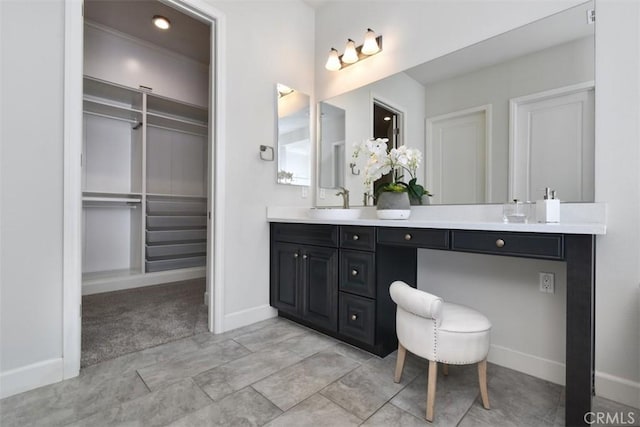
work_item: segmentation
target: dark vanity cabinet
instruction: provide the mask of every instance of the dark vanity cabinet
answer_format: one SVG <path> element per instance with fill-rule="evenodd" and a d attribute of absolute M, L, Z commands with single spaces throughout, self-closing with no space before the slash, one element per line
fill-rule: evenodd
<path fill-rule="evenodd" d="M 326 333 L 379 355 L 386 355 L 397 347 L 394 322 L 395 308 L 385 306 L 385 310 L 380 310 L 378 299 L 390 302 L 387 283 L 385 289 L 378 289 L 376 262 L 376 227 L 370 227 L 304 224 L 271 223 L 271 267 L 270 290 L 271 305 L 279 310 L 280 315 Z M 394 323 L 382 325 L 378 316 L 383 316 L 386 323 L 390 320 Z"/>
<path fill-rule="evenodd" d="M 295 320 L 301 320 L 322 330 L 335 333 L 338 327 L 337 312 L 337 284 L 338 264 L 337 231 L 335 226 L 325 225 L 273 224 L 271 231 L 271 280 L 270 299 L 271 305 L 279 310 L 280 314 Z"/>

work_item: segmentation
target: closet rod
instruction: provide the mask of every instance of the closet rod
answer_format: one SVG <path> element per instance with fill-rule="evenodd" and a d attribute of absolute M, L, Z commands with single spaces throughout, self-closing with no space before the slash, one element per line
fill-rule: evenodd
<path fill-rule="evenodd" d="M 193 132 L 180 129 L 179 129 L 151 124 L 147 123 L 147 128 L 151 127 L 165 130 L 177 132 L 195 136 L 205 137 L 208 135 L 206 134 Z"/>
<path fill-rule="evenodd" d="M 113 208 L 120 209 L 124 208 L 131 209 L 135 209 L 139 206 L 127 204 L 123 205 L 105 204 L 83 204 L 83 208 Z"/>
<path fill-rule="evenodd" d="M 102 113 L 98 113 L 90 111 L 84 111 L 84 113 L 90 115 L 106 118 L 123 121 L 131 123 L 136 125 L 141 124 L 141 120 L 136 120 L 119 117 L 106 114 Z M 136 126 L 136 128 L 138 127 L 140 126 Z"/>

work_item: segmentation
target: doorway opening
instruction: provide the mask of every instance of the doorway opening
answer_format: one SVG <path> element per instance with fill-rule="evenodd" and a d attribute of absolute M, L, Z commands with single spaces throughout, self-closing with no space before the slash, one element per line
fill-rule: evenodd
<path fill-rule="evenodd" d="M 400 147 L 403 143 L 403 135 L 401 131 L 403 124 L 403 113 L 396 109 L 374 98 L 373 103 L 373 138 L 384 138 L 388 139 L 387 146 L 387 151 Z M 376 203 L 376 197 L 379 187 L 392 182 L 392 171 L 373 183 L 374 195 L 374 203 Z"/>
<path fill-rule="evenodd" d="M 212 143 L 221 138 L 219 105 L 222 80 L 218 43 L 220 13 L 207 5 L 189 6 L 190 0 L 172 0 L 135 2 L 90 0 L 83 2 L 67 0 L 65 33 L 65 194 L 64 379 L 78 375 L 81 357 L 81 296 L 102 294 L 109 291 L 138 293 L 170 286 L 173 282 L 183 281 L 182 291 L 196 289 L 198 305 L 209 304 L 200 321 L 200 329 L 221 331 L 220 290 L 213 279 L 222 276 L 221 262 L 214 254 L 220 243 L 214 230 L 222 229 L 222 216 L 214 210 L 222 181 L 219 168 L 223 152 Z M 193 39 L 181 47 L 161 39 L 150 39 L 143 33 L 127 30 L 121 26 L 145 27 L 155 14 L 167 15 L 172 25 L 193 32 L 195 20 L 205 31 L 198 34 L 206 60 L 198 57 Z M 146 6 L 161 11 L 136 22 Z M 78 168 L 73 160 L 79 157 L 82 165 Z M 185 40 L 174 33 L 173 40 Z"/>

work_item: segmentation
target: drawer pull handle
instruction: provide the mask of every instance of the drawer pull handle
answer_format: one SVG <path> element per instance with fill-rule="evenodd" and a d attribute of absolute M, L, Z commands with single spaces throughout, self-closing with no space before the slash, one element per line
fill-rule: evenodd
<path fill-rule="evenodd" d="M 296 258 L 300 257 L 298 256 L 300 255 L 296 252 L 297 253 L 294 253 L 293 257 Z"/>
<path fill-rule="evenodd" d="M 303 259 L 307 259 L 308 257 L 307 253 L 306 255 L 305 253 L 303 256 Z"/>
<path fill-rule="evenodd" d="M 354 268 L 351 272 L 352 277 L 353 276 L 357 276 L 358 275 L 358 271 L 355 269 Z"/>
<path fill-rule="evenodd" d="M 506 242 L 502 239 L 497 239 L 495 243 L 498 248 L 500 248 L 504 247 L 505 243 Z"/>
<path fill-rule="evenodd" d="M 351 320 L 355 321 L 358 318 L 356 314 L 352 314 L 351 316 Z"/>
<path fill-rule="evenodd" d="M 405 234 L 404 239 L 404 240 L 408 241 L 412 239 L 412 238 L 411 234 L 407 234 L 409 233 Z"/>
<path fill-rule="evenodd" d="M 359 240 L 359 236 L 356 234 L 354 234 L 352 238 L 355 242 L 356 241 Z"/>

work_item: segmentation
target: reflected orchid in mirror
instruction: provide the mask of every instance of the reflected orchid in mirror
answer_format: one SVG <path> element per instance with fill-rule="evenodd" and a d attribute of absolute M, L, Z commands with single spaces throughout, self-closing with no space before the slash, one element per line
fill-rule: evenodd
<path fill-rule="evenodd" d="M 388 150 L 387 138 L 371 138 L 355 145 L 352 157 L 355 164 L 362 157 L 366 162 L 363 167 L 364 173 L 364 185 L 370 187 L 375 181 L 392 172 L 392 182 L 378 188 L 376 192 L 385 191 L 408 192 L 410 198 L 415 199 L 420 205 L 422 196 L 431 194 L 421 185 L 417 184 L 417 170 L 422 160 L 422 153 L 417 149 L 408 148 L 404 146 Z M 402 181 L 405 171 L 410 177 L 408 184 Z"/>

